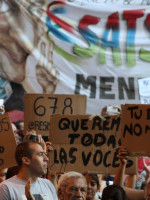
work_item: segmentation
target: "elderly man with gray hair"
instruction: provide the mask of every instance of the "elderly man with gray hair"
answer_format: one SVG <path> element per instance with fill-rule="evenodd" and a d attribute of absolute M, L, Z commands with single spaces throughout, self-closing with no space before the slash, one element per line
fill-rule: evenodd
<path fill-rule="evenodd" d="M 58 196 L 59 200 L 73 200 L 75 199 L 84 200 L 86 199 L 87 189 L 87 183 L 85 177 L 81 174 L 77 172 L 71 171 L 61 175 L 61 176 L 58 182 L 57 191 Z"/>

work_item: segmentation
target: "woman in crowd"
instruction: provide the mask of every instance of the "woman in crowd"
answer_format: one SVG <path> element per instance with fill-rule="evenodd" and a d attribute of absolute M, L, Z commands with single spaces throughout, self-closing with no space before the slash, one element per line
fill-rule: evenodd
<path fill-rule="evenodd" d="M 98 191 L 99 191 L 100 187 L 99 179 L 96 173 L 88 173 L 88 172 L 84 174 L 85 177 L 87 181 L 87 193 L 86 200 L 98 200 L 95 196 Z"/>

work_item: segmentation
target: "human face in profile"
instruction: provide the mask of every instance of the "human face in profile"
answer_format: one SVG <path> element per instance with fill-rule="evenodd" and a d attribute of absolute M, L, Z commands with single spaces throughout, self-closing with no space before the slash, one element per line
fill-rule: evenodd
<path fill-rule="evenodd" d="M 48 161 L 49 160 L 46 153 L 43 149 L 41 145 L 35 143 L 31 143 L 30 145 L 30 149 L 34 150 L 33 151 L 33 153 L 31 159 L 29 159 L 29 170 L 31 174 L 32 175 L 36 177 L 39 177 L 46 174 L 47 173 Z"/>

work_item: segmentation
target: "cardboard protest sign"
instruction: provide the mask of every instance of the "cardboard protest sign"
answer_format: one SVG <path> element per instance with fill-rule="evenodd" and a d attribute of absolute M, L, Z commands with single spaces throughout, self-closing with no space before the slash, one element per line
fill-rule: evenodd
<path fill-rule="evenodd" d="M 120 120 L 120 116 L 106 116 L 104 121 L 100 116 L 94 116 L 91 120 L 89 115 L 52 115 L 50 121 L 51 125 L 50 128 L 50 141 L 52 141 L 54 147 L 54 151 L 50 153 L 49 166 L 52 171 L 59 172 L 64 172 L 68 171 L 73 170 L 81 172 L 92 171 L 100 173 L 115 173 L 116 169 L 119 165 L 119 160 L 117 156 L 117 149 L 121 142 L 119 135 Z M 127 173 L 135 174 L 137 170 L 135 160 L 129 160 Z"/>
<path fill-rule="evenodd" d="M 4 113 L 6 114 L 0 115 L 0 169 L 11 167 L 16 165 L 15 157 L 16 143 L 13 132 L 12 131 L 12 127 L 9 118 L 8 113 Z"/>
<path fill-rule="evenodd" d="M 127 148 L 132 154 L 133 155 L 141 155 L 150 156 L 150 105 L 144 104 L 125 104 L 127 105 L 122 105 L 122 112 L 121 129 L 120 134 L 121 132 L 121 138 L 123 146 L 127 147 Z"/>
<path fill-rule="evenodd" d="M 49 134 L 50 120 L 50 115 L 55 114 L 85 114 L 86 108 L 86 96 L 84 95 L 62 95 L 42 94 L 25 94 L 25 132 L 28 130 L 32 130 L 32 129 L 36 130 L 37 134 L 42 134 L 40 135 L 48 136 Z"/>

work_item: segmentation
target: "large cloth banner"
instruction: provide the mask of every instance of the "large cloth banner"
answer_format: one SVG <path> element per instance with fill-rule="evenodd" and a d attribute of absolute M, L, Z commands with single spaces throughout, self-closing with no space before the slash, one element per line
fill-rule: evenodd
<path fill-rule="evenodd" d="M 1 4 L 0 27 L 0 75 L 3 80 L 21 83 L 26 93 L 70 94 L 80 94 L 87 95 L 87 107 L 86 114 L 94 113 L 99 114 L 105 105 L 118 105 L 126 103 L 139 103 L 138 84 L 138 79 L 150 76 L 149 68 L 150 62 L 150 0 L 68 0 L 58 1 L 46 0 L 38 0 L 34 1 L 30 0 L 2 0 Z M 8 99 L 11 92 L 10 86 L 8 95 L 4 86 L 0 91 L 0 95 L 6 95 L 5 102 Z"/>

